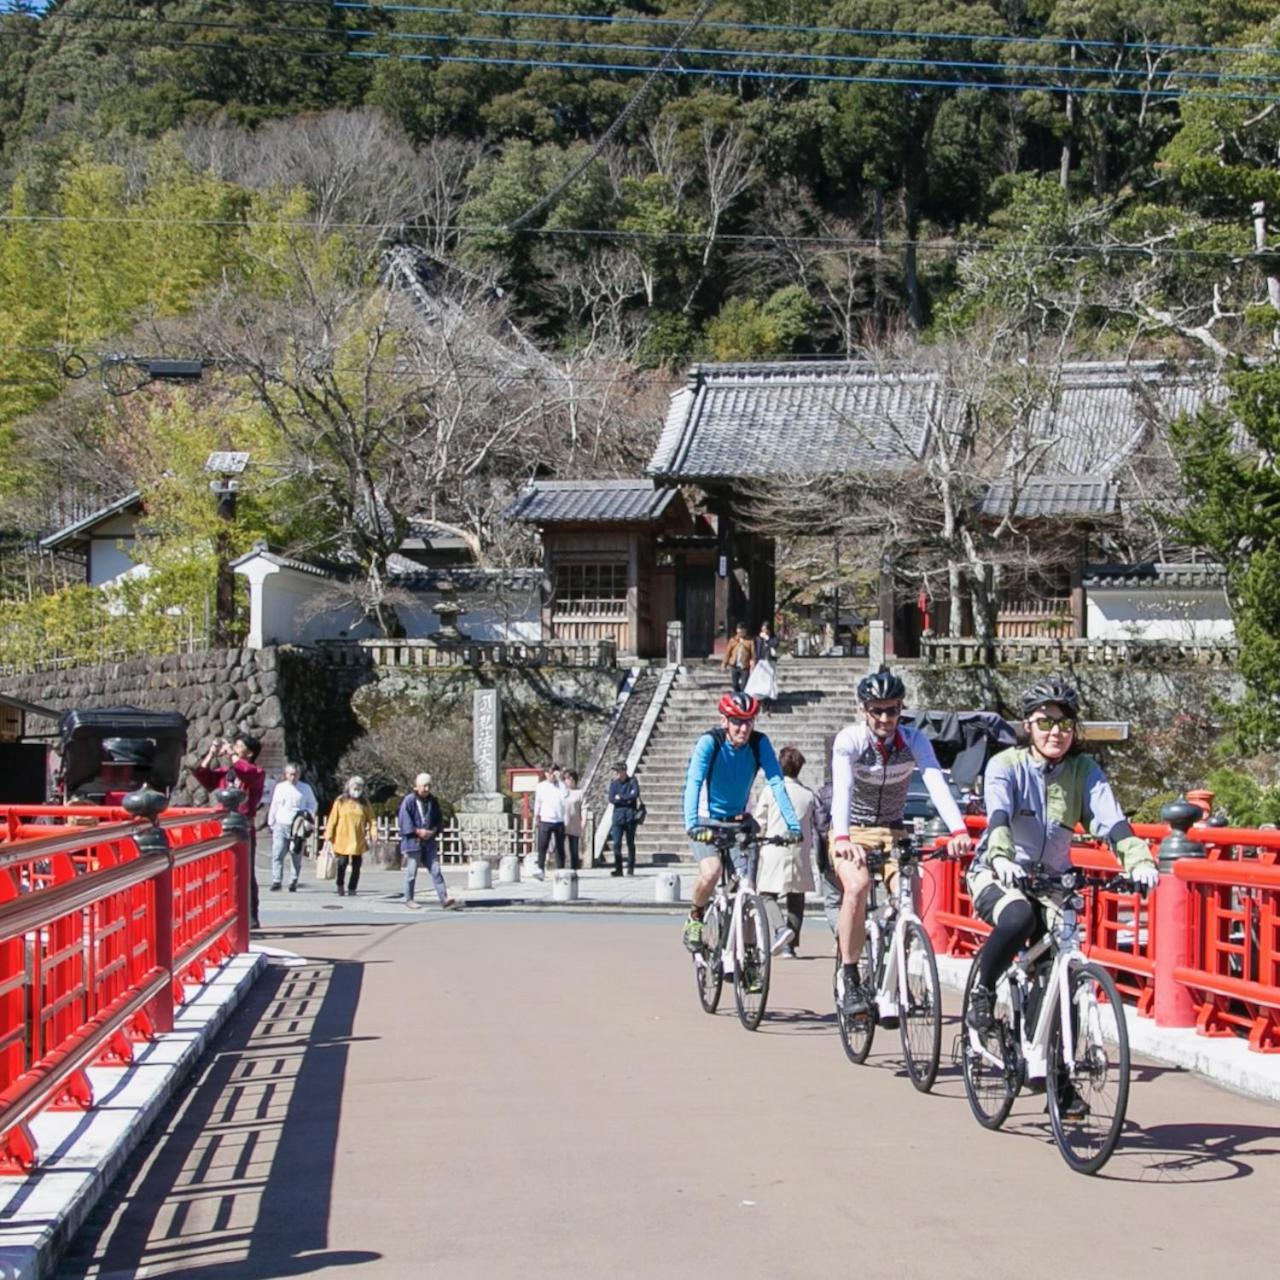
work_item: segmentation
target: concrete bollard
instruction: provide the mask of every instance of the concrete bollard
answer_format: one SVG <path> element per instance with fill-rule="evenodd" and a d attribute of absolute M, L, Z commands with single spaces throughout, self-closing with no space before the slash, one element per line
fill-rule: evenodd
<path fill-rule="evenodd" d="M 680 877 L 677 873 L 669 872 L 661 872 L 655 878 L 654 901 L 658 903 L 679 903 L 681 896 L 681 888 Z"/>
<path fill-rule="evenodd" d="M 472 890 L 479 889 L 489 889 L 491 885 L 491 867 L 488 861 L 484 859 L 474 859 L 468 865 L 468 876 L 467 887 Z"/>
<path fill-rule="evenodd" d="M 561 870 L 554 872 L 552 888 L 552 900 L 559 902 L 568 902 L 578 900 L 578 875 L 575 870 Z"/>
<path fill-rule="evenodd" d="M 514 855 L 506 855 L 500 861 L 498 878 L 500 883 L 519 883 L 521 879 L 520 872 L 520 858 Z"/>

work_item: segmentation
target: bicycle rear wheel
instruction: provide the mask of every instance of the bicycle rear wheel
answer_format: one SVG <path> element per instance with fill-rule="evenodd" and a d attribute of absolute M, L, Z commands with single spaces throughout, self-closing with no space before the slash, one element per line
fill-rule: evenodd
<path fill-rule="evenodd" d="M 1115 983 L 1107 971 L 1090 963 L 1072 968 L 1069 987 L 1074 1045 L 1073 1061 L 1065 1061 L 1061 1010 L 1056 1016 L 1047 1041 L 1047 1058 L 1057 1077 L 1049 1082 L 1048 1106 L 1055 1143 L 1069 1167 L 1083 1174 L 1095 1174 L 1113 1154 L 1123 1128 L 1128 1098 L 1130 1060 L 1126 1022 Z M 1107 1043 L 1104 1022 L 1114 1021 L 1114 1042 Z M 1107 1005 L 1114 1016 L 1107 1018 Z"/>
<path fill-rule="evenodd" d="M 716 1012 L 721 995 L 724 976 L 722 959 L 723 933 L 723 913 L 714 901 L 704 910 L 701 950 L 693 955 L 694 968 L 700 1002 L 704 1011 L 710 1015 Z"/>
<path fill-rule="evenodd" d="M 980 1037 L 981 1049 L 974 1045 L 975 1034 L 967 1025 L 971 991 L 978 975 L 976 961 L 971 967 L 964 994 L 960 1029 L 964 1080 L 967 1099 L 975 1118 L 986 1128 L 997 1129 L 1003 1125 L 1011 1110 L 1019 1088 L 1018 1050 L 1008 1006 L 1002 1001 L 997 1002 L 994 1012 L 995 1020 L 991 1031 Z"/>
<path fill-rule="evenodd" d="M 912 1083 L 919 1091 L 928 1092 L 934 1083 L 939 1063 L 941 1043 L 941 1003 L 940 986 L 933 947 L 922 925 L 915 921 L 907 921 L 903 933 L 903 958 L 905 970 L 906 1002 L 899 1010 L 899 1027 L 906 1067 Z"/>
<path fill-rule="evenodd" d="M 744 898 L 741 916 L 742 928 L 742 956 L 735 968 L 734 994 L 739 1018 L 744 1028 L 752 1031 L 757 1028 L 764 1014 L 767 1003 L 771 971 L 771 936 L 768 917 L 763 901 L 757 894 L 749 894 Z"/>
<path fill-rule="evenodd" d="M 875 989 L 878 985 L 879 969 L 871 932 L 868 928 L 861 957 L 860 968 L 864 987 L 872 1003 L 870 1010 L 862 1014 L 850 1015 L 842 1011 L 841 1004 L 841 981 L 842 961 L 840 955 L 836 957 L 833 985 L 833 994 L 842 1046 L 850 1062 L 861 1065 L 869 1055 L 876 1028 Z"/>

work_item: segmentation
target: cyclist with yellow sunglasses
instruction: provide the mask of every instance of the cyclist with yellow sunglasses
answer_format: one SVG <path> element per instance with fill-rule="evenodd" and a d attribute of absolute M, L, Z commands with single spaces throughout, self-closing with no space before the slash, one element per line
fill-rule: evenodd
<path fill-rule="evenodd" d="M 992 933 L 974 960 L 979 969 L 969 1004 L 968 1022 L 977 1032 L 988 1032 L 993 1024 L 994 986 L 1019 950 L 1039 937 L 1056 916 L 1059 905 L 1049 896 L 1029 898 L 1020 887 L 1031 870 L 1046 876 L 1058 876 L 1071 868 L 1071 841 L 1077 823 L 1111 843 L 1127 875 L 1143 889 L 1153 888 L 1160 874 L 1145 840 L 1135 836 L 1099 764 L 1081 750 L 1079 739 L 1079 698 L 1074 686 L 1053 677 L 1037 683 L 1023 693 L 1020 704 L 1030 745 L 998 752 L 986 765 L 983 793 L 989 822 L 966 880 L 977 916 L 992 926 Z"/>

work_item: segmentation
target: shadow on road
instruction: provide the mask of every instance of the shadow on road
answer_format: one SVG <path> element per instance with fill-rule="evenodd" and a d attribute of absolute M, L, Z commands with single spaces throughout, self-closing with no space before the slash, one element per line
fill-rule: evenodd
<path fill-rule="evenodd" d="M 331 1251 L 327 1248 L 339 1123 L 351 1034 L 361 991 L 363 964 L 310 961 L 290 967 L 273 965 L 251 990 L 245 1003 L 216 1040 L 196 1081 L 170 1104 L 143 1145 L 115 1180 L 116 1190 L 101 1203 L 70 1246 L 58 1274 L 65 1280 L 121 1280 L 125 1277 L 175 1275 L 236 1280 L 269 1280 L 376 1261 L 381 1255 L 371 1251 Z"/>

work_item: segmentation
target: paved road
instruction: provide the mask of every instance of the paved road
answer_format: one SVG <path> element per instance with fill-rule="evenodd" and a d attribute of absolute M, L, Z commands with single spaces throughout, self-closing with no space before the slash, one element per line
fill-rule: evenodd
<path fill-rule="evenodd" d="M 689 1272 L 753 1280 L 848 1276 L 1000 1280 L 1070 1267 L 1095 1277 L 1201 1277 L 1218 1258 L 1260 1276 L 1272 1254 L 1280 1164 L 1280 1112 L 1169 1069 L 1138 1068 L 1126 1144 L 1099 1179 L 1073 1176 L 1056 1156 L 1038 1100 L 1023 1099 L 1004 1133 L 988 1134 L 972 1122 L 957 1075 L 945 1070 L 933 1097 L 918 1096 L 900 1074 L 891 1035 L 862 1069 L 847 1064 L 827 1011 L 830 960 L 819 928 L 806 941 L 813 958 L 779 966 L 772 1014 L 755 1036 L 741 1030 L 732 1012 L 702 1015 L 672 917 L 477 913 L 362 923 L 354 916 L 287 926 L 269 940 L 307 958 L 295 967 L 274 966 L 221 1038 L 200 1076 L 164 1119 L 164 1140 L 126 1170 L 120 1193 L 97 1212 L 66 1256 L 62 1277 L 168 1276 L 250 1280 L 305 1275 L 501 1280 L 536 1277 L 667 1277 Z"/>

